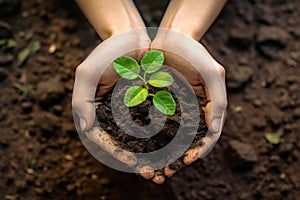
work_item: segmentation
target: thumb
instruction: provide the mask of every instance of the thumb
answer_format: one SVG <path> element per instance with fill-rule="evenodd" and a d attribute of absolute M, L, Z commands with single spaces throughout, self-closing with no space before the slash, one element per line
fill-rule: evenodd
<path fill-rule="evenodd" d="M 223 126 L 226 113 L 225 111 L 226 105 L 226 101 L 215 102 L 209 101 L 211 102 L 208 102 L 204 109 L 205 113 L 205 117 L 206 123 L 207 124 L 210 131 L 214 133 L 218 133 L 222 128 Z"/>
<path fill-rule="evenodd" d="M 95 98 L 95 94 L 97 87 L 97 81 L 93 81 L 90 74 L 89 75 L 89 70 L 86 70 L 80 66 L 76 69 L 76 72 L 74 86 L 73 91 L 72 104 L 74 119 L 79 119 L 78 123 L 80 124 L 80 130 L 85 132 L 92 128 L 95 118 L 95 104 L 94 106 Z"/>
<path fill-rule="evenodd" d="M 206 122 L 209 126 L 209 128 L 212 132 L 217 133 L 221 130 L 224 122 L 225 116 L 225 110 L 227 106 L 226 88 L 225 85 L 225 71 L 223 67 L 217 62 L 214 60 L 213 62 L 216 67 L 217 71 L 214 78 L 213 82 L 211 82 L 210 86 L 207 86 L 208 91 L 209 101 L 206 106 L 205 109 L 205 116 L 207 116 Z"/>

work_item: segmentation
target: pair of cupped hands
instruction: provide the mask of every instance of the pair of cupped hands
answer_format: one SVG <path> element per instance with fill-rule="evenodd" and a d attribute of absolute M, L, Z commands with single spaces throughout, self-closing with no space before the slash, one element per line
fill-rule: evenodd
<path fill-rule="evenodd" d="M 225 70 L 208 52 L 200 43 L 192 38 L 176 32 L 165 29 L 159 29 L 156 35 L 152 41 L 149 37 L 146 29 L 137 29 L 116 35 L 105 40 L 95 48 L 89 56 L 77 67 L 76 72 L 72 103 L 74 114 L 79 118 L 80 126 L 80 131 L 87 133 L 91 130 L 95 119 L 95 100 L 101 99 L 108 92 L 113 88 L 115 84 L 120 78 L 114 70 L 112 66 L 113 61 L 117 58 L 124 55 L 129 56 L 139 61 L 146 52 L 150 50 L 160 50 L 164 52 L 165 58 L 165 65 L 174 69 L 180 73 L 187 79 L 194 90 L 196 95 L 207 100 L 204 109 L 206 123 L 209 130 L 207 135 L 203 139 L 202 145 L 189 150 L 185 153 L 183 161 L 187 166 L 199 158 L 201 158 L 208 154 L 219 138 L 222 130 L 227 103 L 225 81 Z M 137 172 L 146 179 L 151 179 L 156 183 L 160 184 L 164 182 L 165 178 L 173 175 L 176 172 L 167 166 L 163 169 L 164 174 L 158 173 L 149 166 L 139 166 Z M 113 154 L 113 144 L 117 144 L 106 132 L 102 130 L 101 135 L 102 139 L 93 139 L 97 144 L 109 153 Z M 127 154 L 122 155 L 118 154 L 117 159 L 130 166 L 136 166 L 136 159 L 126 159 Z"/>

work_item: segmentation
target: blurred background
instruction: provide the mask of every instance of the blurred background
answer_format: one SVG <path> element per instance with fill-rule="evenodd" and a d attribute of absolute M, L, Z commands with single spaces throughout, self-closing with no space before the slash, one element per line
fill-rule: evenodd
<path fill-rule="evenodd" d="M 0 0 L 0 183 L 0 199 L 10 200 L 21 199 L 157 199 L 201 199 L 205 200 L 266 199 L 299 199 L 300 195 L 300 84 L 300 1 L 294 0 L 230 0 L 214 24 L 201 41 L 210 52 L 227 70 L 227 86 L 229 103 L 226 122 L 223 133 L 217 145 L 207 157 L 182 170 L 163 185 L 158 186 L 135 175 L 119 172 L 104 166 L 91 156 L 83 146 L 74 127 L 71 106 L 71 99 L 75 68 L 100 41 L 73 1 L 17 0 Z M 157 26 L 169 1 L 140 0 L 136 3 L 148 26 Z"/>

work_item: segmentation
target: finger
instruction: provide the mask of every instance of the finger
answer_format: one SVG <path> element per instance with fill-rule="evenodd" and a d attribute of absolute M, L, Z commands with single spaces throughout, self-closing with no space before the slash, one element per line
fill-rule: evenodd
<path fill-rule="evenodd" d="M 137 40 L 136 36 L 144 34 L 145 29 L 140 29 L 133 31 L 125 32 L 119 35 L 117 35 L 104 41 L 94 49 L 94 50 L 88 57 L 76 70 L 74 87 L 73 91 L 72 104 L 74 113 L 79 117 L 80 121 L 80 127 L 82 131 L 86 131 L 90 129 L 94 123 L 95 115 L 95 110 L 94 106 L 95 96 L 96 91 L 99 80 L 102 76 L 108 67 L 111 66 L 112 62 L 117 58 L 124 55 L 131 55 L 138 50 L 143 49 L 147 49 L 149 46 L 149 38 L 147 37 Z"/>
<path fill-rule="evenodd" d="M 113 61 L 114 57 L 111 56 L 104 60 L 94 59 L 98 57 L 96 56 L 102 57 L 103 48 L 100 48 L 100 44 L 89 56 L 76 70 L 74 86 L 73 90 L 72 105 L 74 113 L 79 118 L 80 124 L 80 129 L 84 132 L 89 130 L 93 126 L 95 118 L 95 106 L 94 104 L 95 100 L 95 96 L 99 80 L 102 76 L 106 70 L 111 64 Z"/>
<path fill-rule="evenodd" d="M 216 81 L 215 79 L 214 87 L 210 87 L 216 89 L 210 89 L 206 87 L 208 102 L 205 107 L 204 109 L 206 118 L 206 123 L 208 127 L 211 132 L 217 133 L 222 130 L 223 125 L 224 121 L 224 116 L 225 110 L 227 106 L 227 101 L 225 83 L 225 71 L 223 67 L 217 62 L 214 60 L 213 62 L 216 67 L 218 74 Z M 216 90 L 219 89 L 218 91 Z"/>
<path fill-rule="evenodd" d="M 198 146 L 187 151 L 185 155 L 183 160 L 184 164 L 188 165 L 194 162 L 198 159 L 200 158 L 204 158 L 214 147 L 218 140 L 221 134 L 221 132 L 217 133 L 208 133 L 205 137 L 201 139 L 201 146 Z"/>
<path fill-rule="evenodd" d="M 199 159 L 201 150 L 201 147 L 199 146 L 197 147 L 196 147 L 187 151 L 183 159 L 184 164 L 187 165 L 191 164 L 192 163 L 198 159 Z"/>
<path fill-rule="evenodd" d="M 165 180 L 165 178 L 161 172 L 155 172 L 155 175 L 152 179 L 153 182 L 157 184 L 163 184 Z"/>
<path fill-rule="evenodd" d="M 168 177 L 169 177 L 173 176 L 176 172 L 177 171 L 172 169 L 168 166 L 167 165 L 164 169 L 164 175 Z"/>
<path fill-rule="evenodd" d="M 137 167 L 137 171 L 143 178 L 147 179 L 151 179 L 153 178 L 155 174 L 153 169 L 152 167 L 148 165 L 143 165 L 145 166 Z"/>
<path fill-rule="evenodd" d="M 98 127 L 93 127 L 90 131 L 86 133 L 87 137 L 99 146 L 108 153 L 114 157 L 118 160 L 131 167 L 137 164 L 137 160 L 133 153 L 126 151 L 122 149 L 117 146 L 117 142 L 111 138 L 111 137 L 107 132 L 102 130 Z"/>
<path fill-rule="evenodd" d="M 80 130 L 84 132 L 89 130 L 92 126 L 94 122 L 95 118 L 95 105 L 94 107 L 95 94 L 97 85 L 97 81 L 92 82 L 94 81 L 90 80 L 95 76 L 91 75 L 89 79 L 89 77 L 90 73 L 82 65 L 77 68 L 75 77 L 75 81 L 73 91 L 72 104 L 74 115 L 75 115 L 79 118 L 80 126 Z"/>
<path fill-rule="evenodd" d="M 203 78 L 204 82 L 207 87 L 207 93 L 209 93 L 209 99 L 212 103 L 211 112 L 211 121 L 208 127 L 212 132 L 217 133 L 221 130 L 223 113 L 227 105 L 227 101 L 225 83 L 223 78 L 220 72 L 221 68 L 217 65 L 215 60 L 203 46 L 198 42 L 189 37 L 187 37 L 179 33 L 172 31 L 165 30 L 166 40 L 170 38 L 165 47 L 166 51 L 171 52 L 176 55 L 180 55 L 183 59 L 187 60 L 199 73 L 199 81 Z M 180 41 L 180 48 L 178 48 L 178 45 L 171 41 Z M 159 31 L 164 33 L 164 30 Z"/>
<path fill-rule="evenodd" d="M 193 147 L 190 148 L 192 149 L 188 149 L 186 153 L 184 155 L 183 159 L 183 163 L 186 165 L 188 165 L 196 161 L 201 155 L 201 149 L 204 144 L 203 142 L 203 138 L 199 138 L 199 140 L 194 143 L 193 142 Z"/>

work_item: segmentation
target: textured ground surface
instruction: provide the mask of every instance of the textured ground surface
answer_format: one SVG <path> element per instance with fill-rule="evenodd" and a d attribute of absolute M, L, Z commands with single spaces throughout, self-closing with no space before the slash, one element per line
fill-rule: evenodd
<path fill-rule="evenodd" d="M 71 111 L 71 95 L 75 67 L 98 42 L 96 35 L 73 4 L 66 1 L 49 1 L 35 0 L 27 1 L 5 0 L 0 2 L 0 134 L 0 199 L 154 199 L 273 199 L 297 199 L 300 195 L 300 170 L 299 166 L 300 154 L 300 85 L 300 41 L 300 1 L 268 0 L 233 0 L 229 2 L 216 22 L 202 41 L 214 56 L 226 67 L 229 104 L 226 123 L 223 134 L 215 148 L 206 158 L 185 169 L 161 186 L 157 186 L 135 175 L 118 172 L 105 167 L 92 157 L 81 144 L 74 127 Z M 148 4 L 143 0 L 139 4 L 149 26 L 156 25 L 162 13 L 159 1 Z M 277 133 L 281 139 L 280 144 L 272 145 L 265 138 L 265 133 Z"/>

